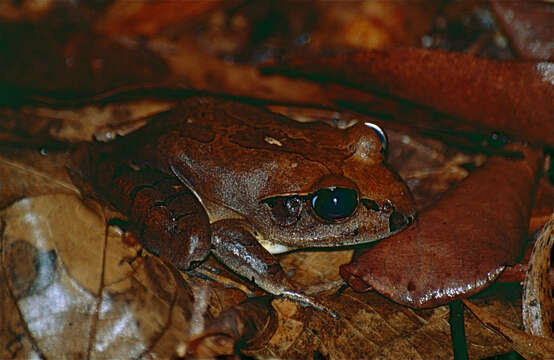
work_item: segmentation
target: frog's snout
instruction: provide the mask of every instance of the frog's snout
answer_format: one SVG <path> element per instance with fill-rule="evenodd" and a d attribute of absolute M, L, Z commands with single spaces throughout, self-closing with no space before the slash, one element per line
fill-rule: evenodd
<path fill-rule="evenodd" d="M 392 213 L 389 217 L 389 228 L 390 232 L 395 232 L 399 230 L 403 229 L 407 227 L 413 222 L 414 218 L 413 216 L 407 216 L 400 212 L 395 210 Z"/>

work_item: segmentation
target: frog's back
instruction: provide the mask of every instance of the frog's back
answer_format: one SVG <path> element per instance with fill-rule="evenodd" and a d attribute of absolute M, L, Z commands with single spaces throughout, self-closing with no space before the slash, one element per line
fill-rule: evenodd
<path fill-rule="evenodd" d="M 232 203 L 234 198 L 262 198 L 268 194 L 306 192 L 315 180 L 326 174 L 340 171 L 341 162 L 352 154 L 346 137 L 341 135 L 344 131 L 336 130 L 325 124 L 302 124 L 254 106 L 216 98 L 189 98 L 175 109 L 155 118 L 153 122 L 139 131 L 141 140 L 131 140 L 141 146 L 138 157 L 167 172 L 174 172 L 182 178 L 186 178 L 199 193 L 225 203 Z"/>
<path fill-rule="evenodd" d="M 176 175 L 189 186 L 203 199 L 222 204 L 242 214 L 247 214 L 264 198 L 280 195 L 310 193 L 319 180 L 329 175 L 345 176 L 357 183 L 361 194 L 369 193 L 377 199 L 388 198 L 389 191 L 404 191 L 404 188 L 383 164 L 380 141 L 372 130 L 360 123 L 344 131 L 322 123 L 300 123 L 259 107 L 209 96 L 185 99 L 179 106 L 168 112 L 154 116 L 151 122 L 127 139 L 132 152 L 131 157 L 142 163 Z"/>
<path fill-rule="evenodd" d="M 400 222 L 391 218 L 413 218 L 413 203 L 407 187 L 384 163 L 381 142 L 375 132 L 369 127 L 359 123 L 345 130 L 336 129 L 322 123 L 299 123 L 255 106 L 209 97 L 187 99 L 173 110 L 153 116 L 146 126 L 106 147 L 99 156 L 113 156 L 117 162 L 133 163 L 139 167 L 149 166 L 176 176 L 194 192 L 208 211 L 211 220 L 239 217 L 247 220 L 266 239 L 271 239 L 272 243 L 294 248 L 309 246 L 333 246 L 369 242 L 391 234 L 406 225 L 407 221 Z M 321 191 L 327 192 L 340 188 L 356 195 L 356 207 L 348 217 L 341 218 L 340 227 L 336 221 L 324 221 L 314 213 L 312 201 Z M 276 199 L 289 200 L 292 207 L 299 205 L 299 209 L 271 205 Z M 285 211 L 300 211 L 299 216 L 286 217 L 286 221 L 281 221 Z"/>

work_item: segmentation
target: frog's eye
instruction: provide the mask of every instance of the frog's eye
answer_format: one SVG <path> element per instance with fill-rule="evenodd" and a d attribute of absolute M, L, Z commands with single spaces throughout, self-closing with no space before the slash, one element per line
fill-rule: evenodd
<path fill-rule="evenodd" d="M 381 143 L 381 152 L 386 155 L 388 148 L 388 138 L 385 132 L 377 125 L 373 123 L 367 122 L 363 124 L 374 130 L 378 137 Z"/>
<path fill-rule="evenodd" d="M 311 203 L 312 207 L 318 216 L 325 220 L 332 221 L 339 221 L 348 217 L 354 212 L 358 204 L 358 197 L 356 191 L 348 188 L 329 187 L 327 188 L 321 189 L 312 194 Z"/>

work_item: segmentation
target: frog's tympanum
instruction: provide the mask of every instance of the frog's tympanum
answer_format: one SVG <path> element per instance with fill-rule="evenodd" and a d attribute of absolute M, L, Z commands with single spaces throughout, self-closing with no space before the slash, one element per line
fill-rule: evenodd
<path fill-rule="evenodd" d="M 343 246 L 370 242 L 390 236 L 409 225 L 415 214 L 411 195 L 402 180 L 385 166 L 382 134 L 361 122 L 343 131 L 322 123 L 299 123 L 254 106 L 211 97 L 188 98 L 173 110 L 154 116 L 146 126 L 131 134 L 108 144 L 81 147 L 73 156 L 73 173 L 88 182 L 96 192 L 129 217 L 137 237 L 145 249 L 187 270 L 200 263 L 211 252 L 230 269 L 252 281 L 267 292 L 307 304 L 332 314 L 330 310 L 295 289 L 289 282 L 273 254 L 301 248 Z"/>

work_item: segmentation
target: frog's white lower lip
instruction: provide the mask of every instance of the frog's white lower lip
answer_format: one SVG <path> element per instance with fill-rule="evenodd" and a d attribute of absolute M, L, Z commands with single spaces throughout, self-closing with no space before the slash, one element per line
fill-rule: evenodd
<path fill-rule="evenodd" d="M 268 241 L 259 240 L 260 243 L 269 253 L 274 254 L 278 254 L 287 252 L 293 250 L 293 249 L 281 244 L 278 244 L 272 243 Z"/>
<path fill-rule="evenodd" d="M 390 233 L 384 234 L 384 233 L 379 236 L 371 237 L 369 238 L 365 236 L 355 236 L 348 239 L 342 238 L 332 238 L 302 243 L 302 246 L 290 246 L 274 243 L 270 241 L 259 239 L 259 243 L 269 252 L 272 254 L 279 254 L 299 249 L 335 248 L 346 247 L 374 242 L 374 241 L 378 241 L 391 235 Z"/>

